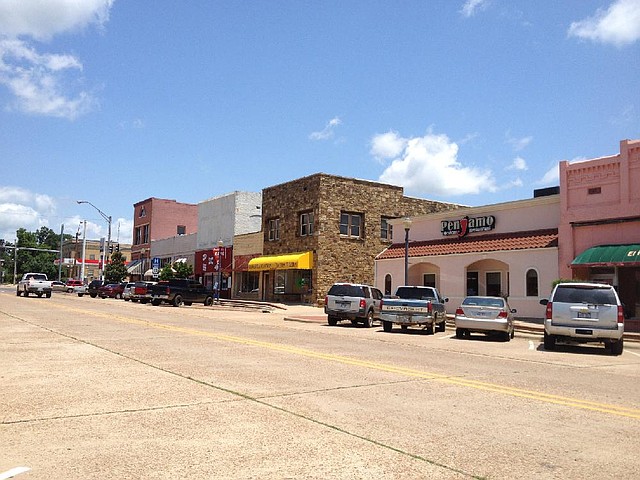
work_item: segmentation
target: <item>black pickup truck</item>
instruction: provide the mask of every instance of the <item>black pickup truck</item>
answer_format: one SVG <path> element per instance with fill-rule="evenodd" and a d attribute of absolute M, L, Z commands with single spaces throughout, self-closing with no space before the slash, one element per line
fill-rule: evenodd
<path fill-rule="evenodd" d="M 150 293 L 151 301 L 152 305 L 158 306 L 162 303 L 167 303 L 177 307 L 183 305 L 192 305 L 192 303 L 202 303 L 206 306 L 213 305 L 213 295 L 211 291 L 206 289 L 202 284 L 196 281 L 187 279 L 169 279 L 171 280 L 161 281 L 154 285 L 149 286 L 148 292 Z"/>

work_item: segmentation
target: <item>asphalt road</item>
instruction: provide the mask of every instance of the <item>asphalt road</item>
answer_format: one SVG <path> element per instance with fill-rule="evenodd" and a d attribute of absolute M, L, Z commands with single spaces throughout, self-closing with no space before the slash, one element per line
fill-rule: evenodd
<path fill-rule="evenodd" d="M 270 312 L 226 310 L 219 307 L 159 307 L 54 293 L 53 298 L 16 297 L 14 290 L 0 290 L 0 475 L 17 467 L 29 468 L 15 479 L 245 479 L 518 478 L 527 479 L 640 478 L 640 344 L 627 343 L 622 356 L 608 356 L 603 347 L 563 346 L 552 352 L 544 351 L 540 335 L 518 335 L 509 343 L 479 336 L 469 340 L 456 340 L 452 330 L 428 336 L 418 331 L 385 333 L 380 329 L 290 320 L 322 312 L 310 306 Z"/>

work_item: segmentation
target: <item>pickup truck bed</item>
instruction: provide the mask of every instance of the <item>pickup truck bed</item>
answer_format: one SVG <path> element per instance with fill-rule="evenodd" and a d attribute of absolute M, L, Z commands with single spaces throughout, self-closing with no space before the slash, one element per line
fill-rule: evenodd
<path fill-rule="evenodd" d="M 433 334 L 435 326 L 441 331 L 445 331 L 446 321 L 446 312 L 444 304 L 448 299 L 440 297 L 438 292 L 434 287 L 411 286 L 398 286 L 395 296 L 383 298 L 380 317 L 385 332 L 390 332 L 395 324 L 399 324 L 404 331 L 410 326 L 420 326 L 427 330 L 427 334 Z"/>

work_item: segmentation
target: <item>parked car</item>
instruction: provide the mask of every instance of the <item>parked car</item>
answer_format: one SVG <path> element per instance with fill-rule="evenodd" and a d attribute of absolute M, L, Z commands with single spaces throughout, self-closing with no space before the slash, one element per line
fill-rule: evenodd
<path fill-rule="evenodd" d="M 544 329 L 544 344 L 545 350 L 554 350 L 557 340 L 581 343 L 592 342 L 602 342 L 615 356 L 623 353 L 624 309 L 613 286 L 605 284 L 589 283 L 558 283 L 553 290 L 549 299 L 540 300 L 541 304 L 546 306 Z"/>
<path fill-rule="evenodd" d="M 83 281 L 81 280 L 72 279 L 68 279 L 66 283 L 66 290 L 69 294 L 70 293 L 74 292 L 74 287 L 78 287 L 83 285 Z"/>
<path fill-rule="evenodd" d="M 380 302 L 383 296 L 382 292 L 378 289 L 369 285 L 346 283 L 335 283 L 329 290 L 325 297 L 324 310 L 327 315 L 328 325 L 335 326 L 340 320 L 350 320 L 353 324 L 362 323 L 367 327 L 371 327 L 374 321 L 379 320 L 380 310 Z"/>
<path fill-rule="evenodd" d="M 85 293 L 89 294 L 92 298 L 96 298 L 98 295 L 98 289 L 103 286 L 107 284 L 107 282 L 102 280 L 92 280 L 88 285 Z"/>
<path fill-rule="evenodd" d="M 130 298 L 132 302 L 139 302 L 143 304 L 150 302 L 152 298 L 150 290 L 151 286 L 156 284 L 158 282 L 148 281 L 137 281 L 134 285 L 131 290 Z"/>
<path fill-rule="evenodd" d="M 482 333 L 486 334 L 497 333 L 507 342 L 514 337 L 514 320 L 513 315 L 517 311 L 510 307 L 507 300 L 501 297 L 483 296 L 469 296 L 464 299 L 460 306 L 456 310 L 454 318 L 457 338 L 469 337 L 471 333 Z"/>
<path fill-rule="evenodd" d="M 435 287 L 427 286 L 398 286 L 394 295 L 385 297 L 382 301 L 380 318 L 384 332 L 391 332 L 394 324 L 399 324 L 405 332 L 409 326 L 418 326 L 431 335 L 436 331 L 444 332 L 446 328 L 446 314 L 445 303 L 449 301 L 447 297 L 442 297 Z"/>
<path fill-rule="evenodd" d="M 123 292 L 125 284 L 121 283 L 112 283 L 99 287 L 98 292 L 98 296 L 101 298 L 110 298 L 121 299 Z"/>
<path fill-rule="evenodd" d="M 66 286 L 64 282 L 58 281 L 52 281 L 51 283 L 52 291 L 65 292 L 66 290 Z"/>
<path fill-rule="evenodd" d="M 184 305 L 190 306 L 194 303 L 202 303 L 206 306 L 213 305 L 213 295 L 211 291 L 199 282 L 188 279 L 173 278 L 168 280 L 159 282 L 155 285 L 149 286 L 148 290 L 151 295 L 151 305 L 158 306 L 163 303 L 167 303 L 176 307 Z"/>
<path fill-rule="evenodd" d="M 133 287 L 135 286 L 135 282 L 127 282 L 124 284 L 124 288 L 122 293 L 122 297 L 125 301 L 129 301 L 131 298 Z"/>

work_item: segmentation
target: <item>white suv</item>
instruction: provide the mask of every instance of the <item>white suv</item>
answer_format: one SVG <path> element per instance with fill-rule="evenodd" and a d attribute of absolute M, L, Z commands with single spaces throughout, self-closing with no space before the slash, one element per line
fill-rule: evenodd
<path fill-rule="evenodd" d="M 544 299 L 539 302 L 546 307 L 544 327 L 544 346 L 546 350 L 553 350 L 557 340 L 569 340 L 575 342 L 603 342 L 613 355 L 620 355 L 623 351 L 624 314 L 623 307 L 615 290 L 612 286 L 604 284 L 586 283 L 573 283 L 569 282 L 557 284 L 548 300 Z"/>
<path fill-rule="evenodd" d="M 380 313 L 380 302 L 383 296 L 382 292 L 376 288 L 371 286 L 361 284 L 341 283 L 336 283 L 330 289 L 325 298 L 324 310 L 327 315 L 328 325 L 335 326 L 339 320 L 350 320 L 353 324 L 362 323 L 367 327 L 372 327 L 374 320 L 378 320 Z"/>

